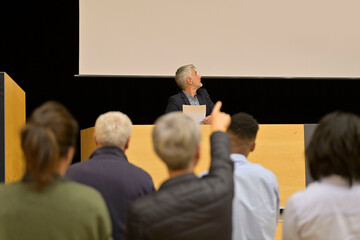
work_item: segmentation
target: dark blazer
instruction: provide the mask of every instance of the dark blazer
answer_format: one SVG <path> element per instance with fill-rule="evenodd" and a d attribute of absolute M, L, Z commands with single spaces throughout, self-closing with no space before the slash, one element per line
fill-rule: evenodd
<path fill-rule="evenodd" d="M 192 173 L 184 174 L 170 179 L 164 182 L 158 191 L 138 199 L 134 201 L 129 209 L 128 213 L 126 229 L 126 239 L 131 240 L 138 240 L 142 239 L 151 240 L 210 240 L 214 239 L 219 240 L 230 240 L 232 233 L 232 209 L 233 187 L 233 163 L 230 159 L 230 140 L 227 134 L 222 132 L 214 132 L 211 137 L 211 158 L 212 158 L 209 175 L 200 179 Z"/>
<path fill-rule="evenodd" d="M 190 103 L 183 91 L 180 91 L 179 93 L 172 96 L 168 99 L 168 103 L 166 108 L 165 113 L 176 111 L 182 111 L 182 105 L 190 105 Z M 214 106 L 214 104 L 211 100 L 209 95 L 206 89 L 204 88 L 199 88 L 197 91 L 197 97 L 199 101 L 200 105 L 206 105 L 206 116 L 210 115 Z"/>
<path fill-rule="evenodd" d="M 130 204 L 134 199 L 147 194 L 155 190 L 152 179 L 148 173 L 128 162 L 127 157 L 121 149 L 116 147 L 102 147 L 94 151 L 89 160 L 79 163 L 74 164 L 67 169 L 66 176 L 68 179 L 88 185 L 98 190 L 102 195 L 108 207 L 112 221 L 113 239 L 116 240 L 124 239 L 124 235 L 125 215 Z"/>

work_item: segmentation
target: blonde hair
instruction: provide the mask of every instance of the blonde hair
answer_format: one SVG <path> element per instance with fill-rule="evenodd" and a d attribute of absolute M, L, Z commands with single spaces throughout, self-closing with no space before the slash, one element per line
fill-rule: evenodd
<path fill-rule="evenodd" d="M 132 130 L 132 123 L 130 119 L 127 115 L 120 112 L 115 111 L 111 111 L 101 115 L 97 119 L 95 125 L 95 134 L 97 142 L 101 146 L 115 146 L 123 149 L 127 141 L 131 134 Z"/>
<path fill-rule="evenodd" d="M 170 170 L 180 170 L 189 168 L 193 159 L 194 159 L 197 149 L 201 139 L 201 130 L 199 125 L 192 119 L 190 117 L 179 112 L 173 112 L 161 116 L 155 123 L 152 136 L 153 140 L 153 146 L 156 153 L 167 166 Z"/>

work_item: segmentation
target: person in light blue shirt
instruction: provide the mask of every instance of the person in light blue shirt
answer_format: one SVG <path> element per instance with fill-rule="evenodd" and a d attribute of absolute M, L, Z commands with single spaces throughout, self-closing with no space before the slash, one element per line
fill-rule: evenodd
<path fill-rule="evenodd" d="M 233 211 L 233 240 L 260 239 L 265 240 L 270 239 L 274 239 L 277 225 L 279 209 L 279 194 L 277 178 L 272 172 L 258 164 L 254 164 L 247 160 L 248 155 L 254 151 L 256 136 L 259 128 L 256 120 L 250 115 L 246 113 L 239 113 L 232 116 L 231 123 L 227 131 L 231 139 L 231 153 L 230 157 L 234 163 L 234 188 Z"/>
<path fill-rule="evenodd" d="M 247 160 L 248 155 L 255 150 L 255 142 L 258 130 L 258 122 L 250 115 L 246 113 L 239 113 L 232 116 L 230 125 L 227 131 L 231 140 L 231 153 L 230 157 L 234 163 L 234 192 L 232 216 L 232 222 L 233 226 L 232 235 L 232 240 L 273 240 L 275 235 L 277 225 L 279 209 L 279 192 L 277 178 L 272 172 L 258 164 L 254 164 Z M 204 172 L 199 177 L 205 176 L 208 172 Z"/>

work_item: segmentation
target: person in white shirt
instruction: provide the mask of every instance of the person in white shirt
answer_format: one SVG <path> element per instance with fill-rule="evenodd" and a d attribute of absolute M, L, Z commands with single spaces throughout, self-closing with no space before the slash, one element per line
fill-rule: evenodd
<path fill-rule="evenodd" d="M 232 240 L 258 239 L 267 240 L 273 240 L 276 231 L 279 209 L 279 191 L 277 178 L 271 171 L 258 164 L 252 163 L 246 159 L 250 153 L 255 150 L 255 142 L 258 129 L 258 123 L 252 116 L 246 113 L 239 113 L 232 116 L 230 125 L 227 131 L 231 140 L 231 153 L 230 157 L 234 163 L 234 187 L 233 210 L 233 227 Z"/>
<path fill-rule="evenodd" d="M 239 113 L 231 116 L 231 123 L 227 130 L 231 140 L 231 153 L 230 157 L 234 164 L 234 195 L 232 204 L 233 208 L 232 213 L 232 226 L 233 224 L 232 236 L 232 240 L 273 240 L 276 230 L 279 211 L 279 190 L 277 178 L 271 171 L 258 164 L 254 164 L 247 160 L 248 155 L 255 150 L 255 142 L 258 130 L 258 122 L 250 115 L 246 113 Z M 208 174 L 207 170 L 199 175 L 200 178 Z"/>
<path fill-rule="evenodd" d="M 354 114 L 341 112 L 333 112 L 322 118 L 314 133 L 310 142 L 305 152 L 309 166 L 311 176 L 316 181 L 309 185 L 306 189 L 298 192 L 291 196 L 287 202 L 284 215 L 283 232 L 283 240 L 309 239 L 314 240 L 320 239 L 333 240 L 347 240 L 360 239 L 360 146 L 360 117 Z"/>

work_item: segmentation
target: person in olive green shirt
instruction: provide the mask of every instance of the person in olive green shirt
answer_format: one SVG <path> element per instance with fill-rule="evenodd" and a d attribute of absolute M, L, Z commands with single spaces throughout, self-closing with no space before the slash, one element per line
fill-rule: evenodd
<path fill-rule="evenodd" d="M 24 240 L 28 239 L 45 240 L 111 240 L 111 220 L 103 198 L 96 190 L 84 185 L 65 180 L 63 176 L 73 157 L 78 127 L 77 123 L 68 111 L 61 104 L 54 102 L 47 102 L 35 110 L 27 124 L 21 130 L 21 141 L 27 167 L 26 175 L 21 181 L 14 183 L 0 186 L 0 240 Z"/>

